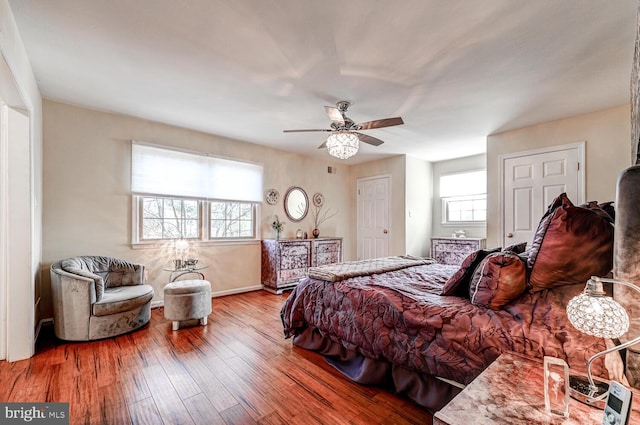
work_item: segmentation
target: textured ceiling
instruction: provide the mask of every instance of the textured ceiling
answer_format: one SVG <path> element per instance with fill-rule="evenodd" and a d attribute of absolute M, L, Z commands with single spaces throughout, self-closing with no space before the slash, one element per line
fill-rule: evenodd
<path fill-rule="evenodd" d="M 328 158 L 326 151 L 316 149 L 327 138 L 325 133 L 283 134 L 282 129 L 329 128 L 330 123 L 322 107 L 344 99 L 352 102 L 348 115 L 357 122 L 402 115 L 406 125 L 367 132 L 386 142 L 378 147 L 364 145 L 352 163 L 403 153 L 434 161 L 484 152 L 486 136 L 493 133 L 621 105 L 628 102 L 635 29 L 637 0 L 486 0 L 480 1 L 446 0 L 325 0 L 184 0 L 9 0 L 43 97 L 47 99 L 140 117 L 305 154 Z"/>

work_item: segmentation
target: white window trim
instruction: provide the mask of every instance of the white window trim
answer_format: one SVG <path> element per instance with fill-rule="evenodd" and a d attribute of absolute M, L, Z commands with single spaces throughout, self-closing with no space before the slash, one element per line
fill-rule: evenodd
<path fill-rule="evenodd" d="M 261 209 L 257 205 L 255 209 L 255 233 L 253 238 L 221 238 L 209 239 L 210 229 L 209 200 L 201 200 L 200 238 L 196 239 L 189 239 L 191 245 L 198 247 L 205 246 L 246 245 L 254 245 L 260 243 L 260 231 L 259 224 L 261 221 L 260 215 Z M 141 210 L 141 198 L 154 195 L 132 195 L 131 200 L 132 204 L 131 227 L 131 249 L 155 249 L 166 248 L 168 244 L 173 244 L 173 239 L 151 240 L 140 240 Z M 162 197 L 182 199 L 189 199 L 189 198 L 174 196 L 157 196 Z"/>

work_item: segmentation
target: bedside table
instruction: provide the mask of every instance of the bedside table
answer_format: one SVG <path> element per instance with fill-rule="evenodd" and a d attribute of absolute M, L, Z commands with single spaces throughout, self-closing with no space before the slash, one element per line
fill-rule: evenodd
<path fill-rule="evenodd" d="M 433 425 L 477 425 L 502 424 L 517 425 L 546 424 L 573 424 L 577 425 L 592 424 L 601 424 L 604 412 L 570 398 L 569 418 L 545 412 L 544 400 L 543 364 L 541 360 L 528 358 L 514 353 L 504 353 L 441 410 L 434 415 Z M 636 390 L 634 394 L 630 424 L 640 424 L 640 393 Z"/>

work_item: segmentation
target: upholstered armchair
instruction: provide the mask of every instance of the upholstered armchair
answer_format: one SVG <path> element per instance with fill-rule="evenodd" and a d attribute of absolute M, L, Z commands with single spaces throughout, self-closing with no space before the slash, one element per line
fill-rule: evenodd
<path fill-rule="evenodd" d="M 77 341 L 93 340 L 115 336 L 140 328 L 149 322 L 151 301 L 154 295 L 154 290 L 150 285 L 144 284 L 144 266 L 115 258 L 99 256 L 81 256 L 58 261 L 51 266 L 51 285 L 54 319 L 54 330 L 57 337 L 64 340 Z"/>

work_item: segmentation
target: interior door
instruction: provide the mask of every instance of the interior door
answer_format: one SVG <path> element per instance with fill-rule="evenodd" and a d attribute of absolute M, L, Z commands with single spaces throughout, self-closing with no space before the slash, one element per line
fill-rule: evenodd
<path fill-rule="evenodd" d="M 358 260 L 385 257 L 389 255 L 390 236 L 390 176 L 382 176 L 374 178 L 359 179 L 357 183 L 357 249 Z"/>
<path fill-rule="evenodd" d="M 582 203 L 584 198 L 583 189 L 584 170 L 580 170 L 580 165 L 583 161 L 584 143 L 563 147 L 558 147 L 543 151 L 524 152 L 503 158 L 501 162 L 503 179 L 503 217 L 502 240 L 503 246 L 523 242 L 531 243 L 539 221 L 549 205 L 557 195 L 566 192 L 569 198 L 575 203 Z"/>

